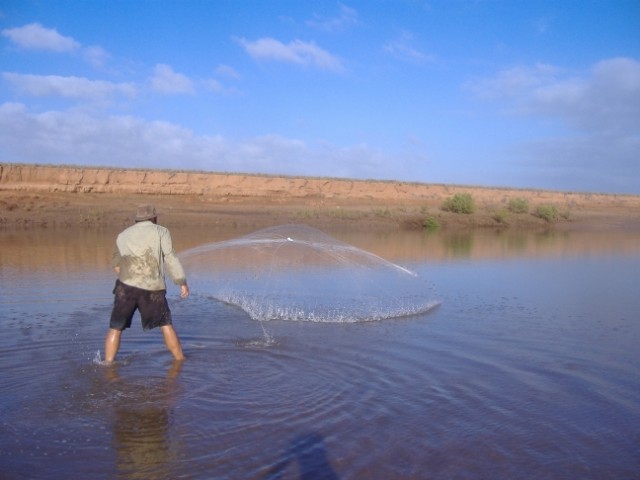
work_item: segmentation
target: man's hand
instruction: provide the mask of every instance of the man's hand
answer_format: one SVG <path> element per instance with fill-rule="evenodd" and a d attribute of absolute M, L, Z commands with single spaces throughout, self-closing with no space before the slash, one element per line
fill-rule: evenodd
<path fill-rule="evenodd" d="M 190 292 L 187 284 L 184 284 L 180 286 L 181 291 L 180 295 L 182 298 L 186 298 L 188 297 Z"/>

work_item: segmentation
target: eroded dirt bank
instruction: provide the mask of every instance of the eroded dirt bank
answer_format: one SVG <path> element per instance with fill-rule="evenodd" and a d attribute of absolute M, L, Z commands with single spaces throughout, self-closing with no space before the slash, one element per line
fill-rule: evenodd
<path fill-rule="evenodd" d="M 373 181 L 327 178 L 254 175 L 163 170 L 125 169 L 17 164 L 0 163 L 0 227 L 27 226 L 123 225 L 129 223 L 136 205 L 147 202 L 156 203 L 165 223 L 211 225 L 246 225 L 258 227 L 291 222 L 320 226 L 344 224 L 354 228 L 423 228 L 427 225 L 437 225 L 441 228 L 593 228 L 640 229 L 640 196 L 430 184 L 393 181 Z M 472 215 L 443 212 L 442 203 L 457 193 L 470 193 L 477 207 Z M 559 219 L 551 224 L 533 214 L 538 205 L 553 205 L 560 213 Z M 507 205 L 513 198 L 526 199 L 530 212 L 517 214 L 508 211 Z"/>

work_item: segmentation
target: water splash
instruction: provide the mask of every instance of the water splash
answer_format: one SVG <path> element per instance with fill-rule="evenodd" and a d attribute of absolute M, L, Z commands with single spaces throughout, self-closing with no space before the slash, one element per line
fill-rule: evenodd
<path fill-rule="evenodd" d="M 96 365 L 102 365 L 100 366 L 110 365 L 109 363 L 102 359 L 100 350 L 98 350 L 94 352 L 94 357 L 93 355 L 92 363 Z"/>
<path fill-rule="evenodd" d="M 439 303 L 434 298 L 429 285 L 414 272 L 369 252 L 340 241 L 316 229 L 302 225 L 283 225 L 265 229 L 236 239 L 203 245 L 184 252 L 179 256 L 188 272 L 193 290 L 241 308 L 257 321 L 282 320 L 328 322 L 350 322 L 373 321 L 406 316 L 427 312 Z"/>

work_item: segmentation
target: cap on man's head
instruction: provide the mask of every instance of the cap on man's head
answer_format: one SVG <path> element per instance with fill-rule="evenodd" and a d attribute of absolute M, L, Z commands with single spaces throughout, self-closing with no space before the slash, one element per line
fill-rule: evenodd
<path fill-rule="evenodd" d="M 153 219 L 157 217 L 155 206 L 151 204 L 146 204 L 144 205 L 140 205 L 137 210 L 135 221 L 142 221 L 149 220 Z"/>

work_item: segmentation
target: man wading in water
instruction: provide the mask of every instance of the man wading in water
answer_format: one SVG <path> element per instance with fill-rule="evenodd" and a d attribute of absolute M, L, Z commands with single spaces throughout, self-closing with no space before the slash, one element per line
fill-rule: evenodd
<path fill-rule="evenodd" d="M 131 326 L 133 316 L 136 310 L 140 311 L 142 326 L 145 331 L 157 327 L 161 328 L 166 346 L 177 360 L 183 360 L 184 356 L 179 339 L 172 325 L 171 313 L 166 298 L 165 269 L 175 284 L 180 286 L 182 299 L 189 295 L 185 272 L 173 248 L 171 236 L 168 229 L 157 224 L 157 215 L 154 205 L 143 205 L 138 208 L 134 224 L 126 229 L 118 235 L 112 264 L 118 278 L 113 292 L 115 296 L 110 322 L 110 328 L 105 339 L 105 362 L 112 363 L 119 349 L 122 331 Z"/>

